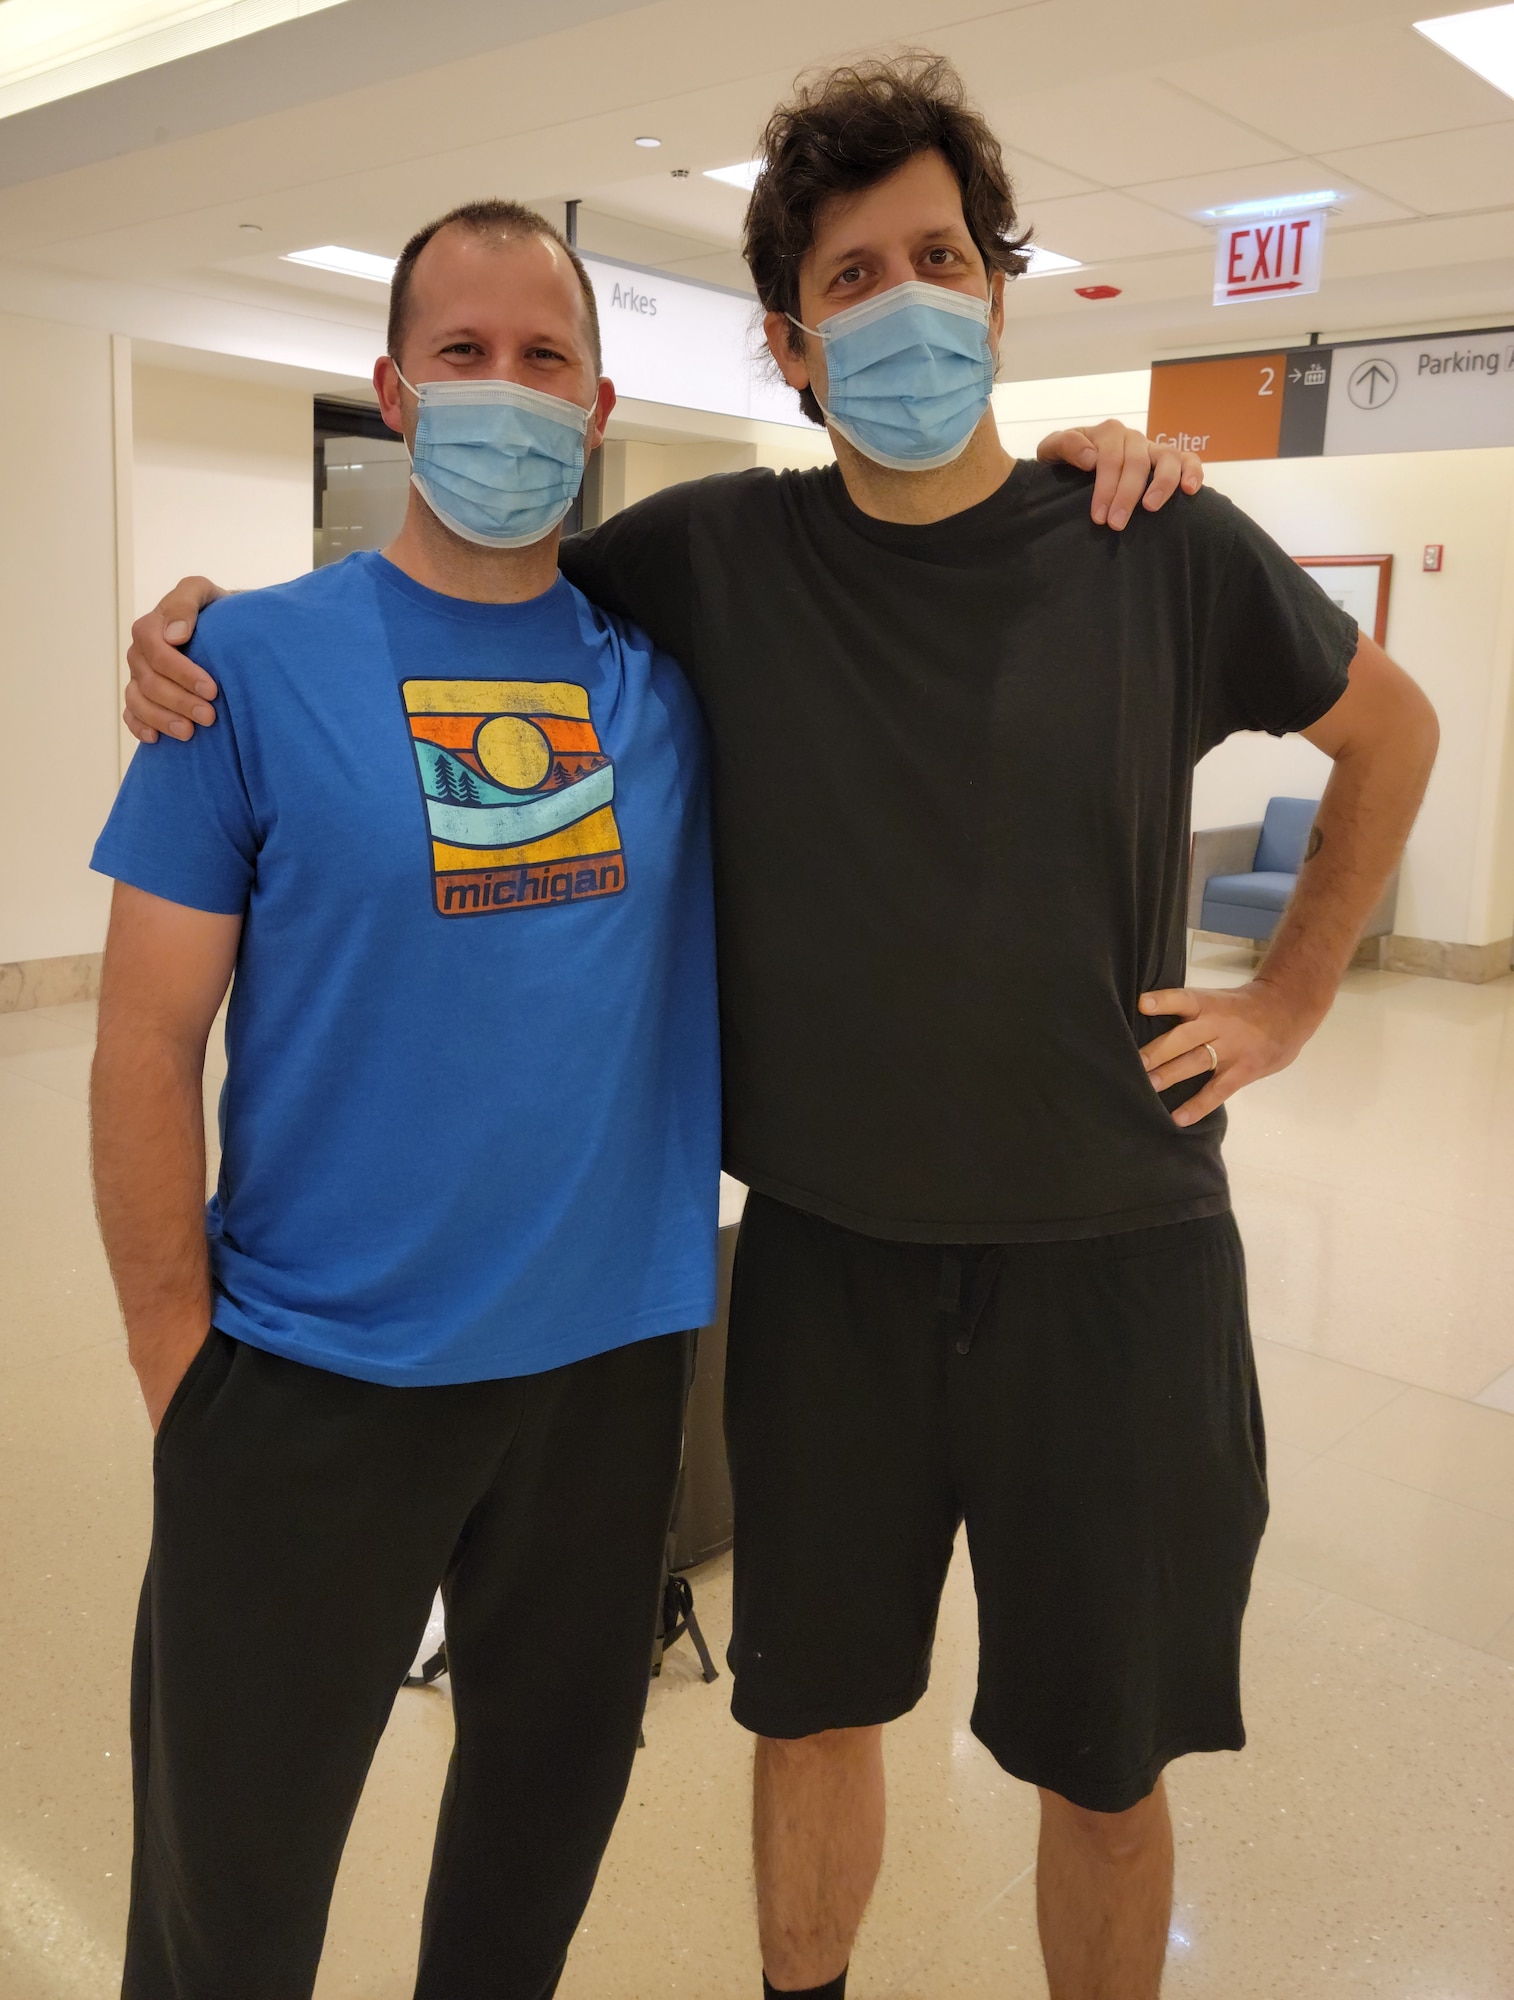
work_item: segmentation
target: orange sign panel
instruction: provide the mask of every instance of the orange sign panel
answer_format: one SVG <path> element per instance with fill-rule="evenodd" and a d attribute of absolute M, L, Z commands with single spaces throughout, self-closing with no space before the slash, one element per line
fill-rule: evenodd
<path fill-rule="evenodd" d="M 1277 457 L 1283 406 L 1285 354 L 1277 352 L 1156 365 L 1152 370 L 1147 432 L 1153 442 L 1191 449 L 1206 461 Z"/>

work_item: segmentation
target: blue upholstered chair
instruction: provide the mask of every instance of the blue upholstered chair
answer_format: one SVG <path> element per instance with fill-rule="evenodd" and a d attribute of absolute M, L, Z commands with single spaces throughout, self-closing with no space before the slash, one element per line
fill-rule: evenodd
<path fill-rule="evenodd" d="M 1293 891 L 1320 801 L 1280 797 L 1269 800 L 1263 822 L 1197 831 L 1193 836 L 1188 915 L 1190 929 L 1259 941 L 1270 938 Z M 1362 932 L 1364 941 L 1392 933 L 1399 876 L 1396 870 Z"/>

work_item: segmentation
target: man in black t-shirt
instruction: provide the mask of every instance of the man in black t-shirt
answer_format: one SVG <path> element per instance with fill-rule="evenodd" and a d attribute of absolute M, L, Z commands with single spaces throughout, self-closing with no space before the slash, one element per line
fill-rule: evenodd
<path fill-rule="evenodd" d="M 563 549 L 563 568 L 592 598 L 638 622 L 682 661 L 704 703 L 713 738 L 728 1169 L 751 1185 L 731 1304 L 728 1424 L 737 1506 L 734 1713 L 758 1735 L 756 1845 L 766 1990 L 837 1997 L 883 1846 L 882 1727 L 924 1691 L 938 1598 L 958 1527 L 966 1525 L 980 1606 L 981 1662 L 973 1728 L 1003 1767 L 1041 1788 L 1038 1910 L 1052 2000 L 1150 2000 L 1160 1985 L 1171 1892 L 1171 1831 L 1160 1774 L 1178 1754 L 1239 1746 L 1238 1636 L 1266 1508 L 1264 1451 L 1240 1257 L 1220 1154 L 1225 1098 L 1292 1060 L 1319 1022 L 1412 822 L 1434 752 L 1435 722 L 1420 692 L 1252 522 L 1207 493 L 1103 534 L 1076 471 L 1008 460 L 988 408 L 1008 278 L 1024 267 L 999 148 L 944 65 L 913 59 L 834 72 L 774 116 L 748 218 L 747 249 L 776 363 L 835 443 L 837 466 L 807 474 L 742 473 L 659 493 Z M 1336 760 L 1298 890 L 1256 978 L 1233 992 L 1184 990 L 1188 799 L 1194 762 L 1234 729 L 1299 730 Z M 179 680 L 158 619 L 140 625 L 134 667 L 152 694 Z M 133 694 L 143 726 L 187 712 Z"/>

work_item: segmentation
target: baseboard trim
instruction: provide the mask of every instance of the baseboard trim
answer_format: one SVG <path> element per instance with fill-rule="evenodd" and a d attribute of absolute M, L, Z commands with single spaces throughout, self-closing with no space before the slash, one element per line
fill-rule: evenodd
<path fill-rule="evenodd" d="M 1383 959 L 1385 969 L 1473 984 L 1487 983 L 1510 974 L 1514 939 L 1508 937 L 1483 945 L 1431 940 L 1396 934 L 1386 938 Z"/>
<path fill-rule="evenodd" d="M 96 953 L 0 963 L 0 1014 L 98 998 L 103 953 Z"/>
<path fill-rule="evenodd" d="M 1510 975 L 1514 938 L 1507 938 L 1483 945 L 1438 941 L 1396 934 L 1387 937 L 1363 940 L 1350 962 L 1353 969 L 1384 969 L 1464 983 L 1483 984 Z M 1243 938 L 1196 931 L 1191 934 L 1195 942 L 1228 946 L 1240 952 L 1249 951 L 1254 960 L 1260 958 L 1266 944 Z"/>

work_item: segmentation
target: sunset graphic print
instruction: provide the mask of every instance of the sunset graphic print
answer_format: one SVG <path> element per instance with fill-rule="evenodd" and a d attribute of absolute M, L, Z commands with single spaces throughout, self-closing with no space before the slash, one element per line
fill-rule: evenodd
<path fill-rule="evenodd" d="M 625 863 L 614 810 L 615 768 L 597 740 L 586 690 L 572 683 L 467 680 L 408 680 L 401 685 L 429 825 L 435 909 L 447 918 L 536 909 L 619 894 L 626 885 Z"/>

